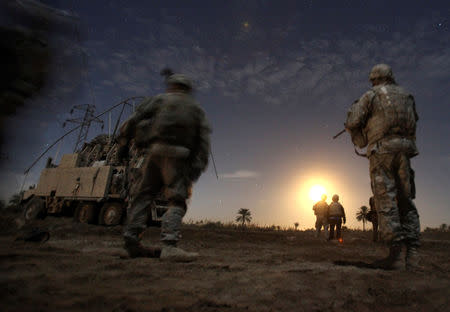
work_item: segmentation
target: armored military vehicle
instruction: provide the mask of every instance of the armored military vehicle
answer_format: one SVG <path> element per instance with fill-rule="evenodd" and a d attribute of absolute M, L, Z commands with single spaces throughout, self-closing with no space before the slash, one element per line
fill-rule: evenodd
<path fill-rule="evenodd" d="M 90 142 L 85 144 L 77 153 L 63 155 L 58 165 L 53 164 L 51 157 L 47 161 L 46 166 L 41 173 L 38 184 L 24 193 L 22 202 L 24 209 L 24 219 L 30 220 L 48 215 L 58 215 L 73 216 L 75 220 L 84 223 L 107 225 L 116 225 L 121 223 L 125 220 L 127 203 L 130 197 L 129 190 L 133 181 L 133 176 L 139 171 L 137 168 L 142 164 L 144 155 L 137 155 L 133 147 L 130 153 L 132 159 L 125 165 L 118 163 L 116 155 L 117 147 L 109 139 L 108 135 L 99 135 Z M 162 198 L 155 201 L 149 209 L 149 225 L 157 225 L 167 208 L 166 202 Z"/>

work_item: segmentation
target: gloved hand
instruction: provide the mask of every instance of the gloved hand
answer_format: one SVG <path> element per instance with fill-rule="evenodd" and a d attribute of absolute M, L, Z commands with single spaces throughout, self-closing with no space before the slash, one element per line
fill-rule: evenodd
<path fill-rule="evenodd" d="M 118 147 L 117 154 L 118 161 L 122 163 L 123 162 L 127 161 L 129 158 L 129 149 L 127 145 L 122 145 Z"/>

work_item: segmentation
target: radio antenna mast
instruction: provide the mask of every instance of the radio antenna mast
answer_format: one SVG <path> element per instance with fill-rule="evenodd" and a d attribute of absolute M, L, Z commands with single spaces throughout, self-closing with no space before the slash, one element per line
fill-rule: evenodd
<path fill-rule="evenodd" d="M 69 113 L 73 114 L 74 110 L 79 110 L 83 112 L 83 117 L 78 118 L 68 119 L 62 124 L 64 128 L 67 122 L 76 124 L 80 125 L 80 128 L 74 148 L 73 152 L 75 153 L 77 150 L 81 149 L 82 145 L 86 142 L 89 129 L 92 122 L 96 122 L 101 124 L 102 131 L 104 127 L 104 122 L 100 119 L 94 115 L 95 111 L 95 105 L 87 104 L 83 104 L 79 105 L 75 105 Z"/>

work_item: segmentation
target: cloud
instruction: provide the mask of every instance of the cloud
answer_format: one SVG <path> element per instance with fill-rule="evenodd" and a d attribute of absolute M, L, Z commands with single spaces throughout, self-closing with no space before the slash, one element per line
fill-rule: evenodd
<path fill-rule="evenodd" d="M 117 47 L 109 56 L 108 66 L 99 61 L 97 69 L 112 78 L 117 83 L 113 86 L 128 92 L 144 93 L 161 86 L 162 80 L 158 73 L 163 66 L 168 65 L 192 78 L 200 92 L 212 92 L 218 96 L 235 100 L 255 96 L 259 97 L 258 105 L 276 106 L 288 108 L 313 101 L 316 108 L 323 109 L 330 107 L 330 103 L 339 110 L 343 106 L 348 106 L 359 94 L 355 94 L 355 90 L 363 91 L 369 87 L 367 78 L 370 68 L 379 61 L 391 64 L 400 83 L 414 79 L 414 86 L 419 85 L 421 79 L 412 73 L 422 71 L 430 84 L 433 79 L 442 80 L 446 73 L 450 58 L 450 50 L 442 48 L 447 43 L 443 40 L 433 40 L 434 33 L 421 31 L 425 22 L 419 21 L 410 33 L 398 33 L 386 34 L 385 25 L 378 26 L 364 25 L 362 35 L 350 37 L 343 34 L 339 36 L 324 35 L 320 38 L 298 40 L 295 47 L 283 48 L 283 44 L 295 35 L 295 27 L 286 24 L 287 33 L 285 29 L 274 30 L 267 34 L 271 38 L 279 37 L 277 33 L 283 33 L 288 39 L 277 42 L 275 49 L 265 47 L 261 44 L 257 44 L 265 30 L 255 25 L 230 41 L 236 46 L 232 48 L 219 44 L 212 49 L 201 36 L 182 28 L 174 21 L 167 19 L 153 31 L 160 36 L 136 35 L 123 47 Z M 441 48 L 431 49 L 425 43 L 431 40 Z M 104 89 L 112 85 L 103 84 Z"/>
<path fill-rule="evenodd" d="M 259 176 L 259 173 L 254 171 L 246 170 L 239 170 L 232 173 L 227 173 L 219 175 L 221 177 L 219 178 L 232 179 L 240 179 L 251 178 L 255 178 Z"/>

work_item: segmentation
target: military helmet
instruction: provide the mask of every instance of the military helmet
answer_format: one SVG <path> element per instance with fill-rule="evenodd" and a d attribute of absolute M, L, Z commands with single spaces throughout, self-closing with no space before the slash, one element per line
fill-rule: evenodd
<path fill-rule="evenodd" d="M 339 201 L 339 197 L 336 193 L 334 196 L 333 194 L 332 200 L 335 202 Z"/>
<path fill-rule="evenodd" d="M 193 84 L 191 80 L 186 76 L 182 74 L 173 74 L 169 76 L 168 76 L 166 80 L 166 83 L 169 84 L 177 84 L 182 85 L 188 88 L 189 89 L 193 89 Z"/>
<path fill-rule="evenodd" d="M 375 79 L 383 78 L 394 81 L 394 78 L 392 70 L 390 66 L 386 64 L 376 64 L 371 70 L 369 76 L 369 80 L 371 80 L 371 81 Z"/>

